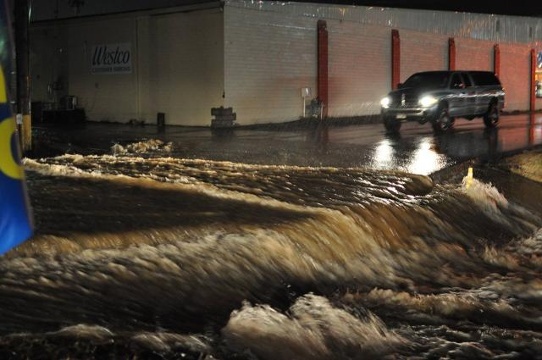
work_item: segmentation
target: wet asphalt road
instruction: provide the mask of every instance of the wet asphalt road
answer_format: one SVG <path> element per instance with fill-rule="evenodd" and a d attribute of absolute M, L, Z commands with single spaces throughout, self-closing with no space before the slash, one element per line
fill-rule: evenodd
<path fill-rule="evenodd" d="M 404 123 L 400 135 L 388 136 L 380 123 L 341 125 L 318 123 L 300 125 L 295 123 L 250 128 L 241 126 L 234 129 L 212 129 L 204 127 L 167 126 L 161 129 L 155 125 L 106 124 L 89 122 L 79 127 L 69 127 L 56 124 L 34 124 L 33 151 L 28 153 L 28 157 L 52 156 L 67 153 L 92 154 L 107 154 L 115 144 L 123 146 L 135 142 L 157 139 L 173 145 L 168 156 L 191 159 L 199 158 L 213 160 L 260 164 L 310 166 L 359 167 L 387 170 L 402 170 L 413 173 L 429 175 L 466 161 L 495 164 L 504 156 L 542 146 L 542 114 L 502 115 L 498 128 L 486 130 L 480 118 L 472 121 L 458 119 L 452 132 L 435 136 L 429 124 Z"/>
<path fill-rule="evenodd" d="M 125 148 L 140 141 L 144 146 L 130 148 L 141 157 L 154 156 L 184 159 L 200 159 L 262 165 L 285 165 L 311 167 L 367 168 L 377 170 L 399 170 L 416 174 L 429 175 L 435 181 L 443 183 L 460 183 L 467 172 L 468 167 L 474 167 L 475 177 L 494 185 L 507 197 L 538 213 L 542 213 L 542 185 L 513 174 L 499 167 L 500 160 L 514 154 L 542 147 L 542 113 L 502 116 L 498 128 L 486 130 L 481 119 L 472 120 L 457 119 L 453 130 L 445 134 L 435 135 L 429 124 L 405 123 L 399 135 L 391 136 L 386 133 L 381 123 L 372 119 L 371 123 L 344 124 L 328 123 L 293 123 L 254 127 L 237 127 L 233 129 L 211 129 L 207 127 L 197 127 L 138 125 L 98 123 L 89 122 L 80 127 L 68 127 L 55 124 L 34 124 L 34 151 L 26 155 L 30 158 L 48 157 L 65 154 L 99 155 L 113 154 L 115 147 Z M 149 140 L 158 140 L 169 145 L 156 151 L 148 147 Z"/>

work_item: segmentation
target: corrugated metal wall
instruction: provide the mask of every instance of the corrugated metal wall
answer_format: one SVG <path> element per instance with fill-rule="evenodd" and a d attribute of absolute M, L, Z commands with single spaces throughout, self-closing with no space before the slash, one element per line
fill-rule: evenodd
<path fill-rule="evenodd" d="M 542 21 L 532 18 L 418 10 L 305 3 L 287 3 L 226 0 L 226 31 L 226 88 L 237 95 L 225 99 L 236 110 L 241 123 L 295 120 L 301 116 L 301 109 L 295 105 L 298 89 L 316 81 L 316 73 L 307 70 L 315 67 L 316 52 L 311 42 L 315 45 L 316 20 L 326 20 L 329 34 L 329 96 L 328 113 L 329 117 L 346 117 L 375 114 L 379 113 L 379 99 L 391 89 L 391 30 L 399 30 L 401 44 L 400 81 L 417 71 L 447 69 L 449 60 L 448 47 L 449 38 L 453 38 L 456 46 L 456 69 L 475 69 L 494 70 L 494 44 L 501 44 L 501 79 L 508 92 L 507 110 L 529 110 L 530 60 L 527 55 L 529 49 L 539 47 L 542 36 Z M 267 58 L 256 53 L 271 51 L 265 47 L 269 40 L 273 49 L 280 49 L 280 57 L 270 63 Z M 302 54 L 307 66 L 302 70 L 291 60 Z M 247 86 L 247 95 L 241 89 L 252 81 L 265 85 L 260 88 Z M 249 59 L 257 59 L 256 64 L 244 62 L 244 51 L 250 52 Z M 251 81 L 245 67 L 251 67 L 254 77 Z M 250 105 L 243 101 L 236 103 L 243 97 L 251 97 Z M 297 80 L 291 71 L 302 74 L 302 81 Z M 288 72 L 290 81 L 281 80 Z M 280 109 L 270 116 L 270 109 Z M 238 46 L 230 48 L 236 41 Z"/>
<path fill-rule="evenodd" d="M 65 95 L 75 95 L 79 98 L 79 102 L 95 120 L 118 121 L 126 121 L 137 116 L 135 102 L 137 83 L 136 73 L 118 75 L 100 74 L 91 74 L 90 67 L 93 45 L 108 43 L 131 43 L 135 45 L 133 30 L 133 21 L 128 18 L 117 18 L 113 21 L 105 19 L 86 19 L 73 22 L 62 22 L 58 24 L 46 24 L 31 28 L 31 59 L 32 93 L 33 101 L 58 102 Z"/>
<path fill-rule="evenodd" d="M 151 16 L 148 22 L 148 48 L 139 46 L 139 58 L 147 57 L 144 63 L 142 59 L 142 69 L 146 67 L 150 70 L 145 78 L 141 78 L 141 116 L 154 121 L 158 112 L 165 113 L 167 124 L 186 125 L 209 125 L 211 121 L 211 107 L 223 105 L 224 74 L 223 61 L 224 46 L 223 41 L 223 21 L 222 12 L 218 9 L 197 12 L 179 13 Z M 144 28 L 138 32 L 145 32 Z"/>
<path fill-rule="evenodd" d="M 530 91 L 530 67 L 531 66 L 530 53 L 531 48 L 527 45 L 513 44 L 500 44 L 501 60 L 501 69 L 500 78 L 506 90 L 506 98 L 505 109 L 510 111 L 519 110 L 529 110 Z M 536 107 L 541 108 L 540 105 Z"/>
<path fill-rule="evenodd" d="M 132 119 L 143 120 L 148 123 L 156 123 L 157 112 L 166 113 L 166 123 L 176 125 L 209 125 L 211 121 L 211 107 L 223 105 L 224 75 L 224 55 L 223 18 L 221 9 L 216 8 L 190 12 L 176 11 L 169 13 L 141 13 L 40 23 L 31 27 L 31 59 L 33 91 L 33 101 L 54 102 L 64 95 L 75 95 L 91 121 L 127 122 Z M 92 48 L 98 44 L 130 44 L 133 69 L 128 73 L 91 73 Z M 64 82 L 62 91 L 53 92 L 58 96 L 54 96 L 46 89 L 59 78 Z"/>
<path fill-rule="evenodd" d="M 458 69 L 487 70 L 494 71 L 494 47 L 495 43 L 489 41 L 477 40 L 466 38 L 461 38 L 456 40 L 456 65 Z"/>
<path fill-rule="evenodd" d="M 334 20 L 328 21 L 329 41 L 329 98 L 328 117 L 348 117 L 379 112 L 379 103 L 375 100 L 388 91 L 391 80 L 390 67 L 391 69 L 391 46 L 389 30 L 376 26 L 366 26 L 362 27 L 350 22 L 342 22 Z M 347 56 L 336 56 L 336 54 L 344 54 Z"/>
<path fill-rule="evenodd" d="M 166 112 L 166 124 L 210 126 L 211 122 L 210 108 L 220 106 L 233 107 L 239 125 L 297 120 L 303 115 L 302 88 L 310 87 L 313 93 L 306 100 L 317 97 L 317 21 L 326 21 L 328 35 L 329 102 L 327 109 L 329 117 L 346 117 L 379 114 L 379 99 L 391 89 L 391 30 L 399 31 L 401 48 L 400 81 L 416 71 L 448 68 L 448 40 L 453 37 L 456 48 L 456 68 L 494 69 L 493 47 L 499 43 L 501 57 L 500 76 L 508 94 L 506 104 L 506 110 L 528 110 L 530 94 L 530 50 L 542 48 L 542 20 L 532 18 L 386 8 L 321 4 L 226 0 L 223 8 L 176 10 L 166 12 L 143 12 L 32 24 L 31 32 L 33 99 L 51 101 L 46 86 L 59 77 L 67 81 L 65 91 L 79 97 L 91 120 L 107 120 L 123 122 L 133 118 L 154 122 L 157 112 Z M 131 73 L 114 75 L 92 74 L 89 70 L 89 51 L 94 44 L 131 43 L 133 55 Z"/>
<path fill-rule="evenodd" d="M 237 115 L 237 123 L 244 124 L 278 122 L 297 119 L 303 114 L 303 99 L 301 95 L 301 88 L 310 86 L 312 93 L 316 93 L 317 55 L 316 26 L 317 19 L 308 17 L 280 16 L 275 12 L 226 6 L 224 10 L 225 62 L 225 106 L 232 106 Z"/>
<path fill-rule="evenodd" d="M 448 69 L 448 44 L 449 38 L 443 35 L 409 30 L 399 30 L 401 45 L 401 82 L 403 82 L 407 77 L 416 72 L 427 70 L 439 70 Z"/>
<path fill-rule="evenodd" d="M 537 18 L 497 15 L 439 11 L 340 5 L 307 3 L 255 1 L 250 0 L 225 0 L 226 6 L 275 13 L 279 17 L 297 17 L 316 18 L 351 22 L 367 25 L 375 25 L 393 28 L 438 34 L 448 37 L 462 37 L 496 42 L 517 43 L 534 43 L 542 41 L 542 21 Z"/>

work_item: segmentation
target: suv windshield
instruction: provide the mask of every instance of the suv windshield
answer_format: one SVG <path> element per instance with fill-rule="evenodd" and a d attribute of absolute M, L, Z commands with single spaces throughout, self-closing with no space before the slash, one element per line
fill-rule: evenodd
<path fill-rule="evenodd" d="M 418 73 L 413 75 L 406 80 L 401 87 L 417 88 L 430 89 L 437 89 L 446 87 L 448 82 L 449 72 L 426 72 L 424 73 Z"/>

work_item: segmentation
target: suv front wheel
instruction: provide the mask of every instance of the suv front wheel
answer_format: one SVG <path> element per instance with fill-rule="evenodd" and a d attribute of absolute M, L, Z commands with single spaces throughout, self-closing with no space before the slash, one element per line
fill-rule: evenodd
<path fill-rule="evenodd" d="M 442 104 L 439 108 L 437 117 L 432 123 L 433 128 L 435 132 L 444 132 L 452 128 L 454 123 L 455 119 L 449 115 L 449 111 L 447 106 Z"/>
<path fill-rule="evenodd" d="M 399 132 L 399 131 L 401 127 L 401 122 L 396 119 L 392 117 L 386 116 L 384 116 L 383 120 L 385 128 L 387 132 L 393 134 Z"/>
<path fill-rule="evenodd" d="M 488 110 L 484 115 L 484 123 L 486 127 L 491 128 L 496 126 L 499 120 L 499 111 L 496 103 L 492 102 L 489 106 Z"/>

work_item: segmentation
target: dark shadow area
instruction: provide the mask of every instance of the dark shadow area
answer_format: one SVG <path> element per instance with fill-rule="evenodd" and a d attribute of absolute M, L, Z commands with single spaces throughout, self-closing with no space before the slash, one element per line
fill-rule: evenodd
<path fill-rule="evenodd" d="M 210 130 L 212 135 L 212 139 L 219 141 L 228 141 L 235 140 L 235 131 L 233 127 L 229 127 L 231 128 L 211 128 Z"/>
<path fill-rule="evenodd" d="M 232 224 L 239 226 L 250 224 L 258 224 L 258 226 L 273 225 L 301 219 L 305 217 L 302 213 L 288 210 L 274 208 L 253 202 L 208 196 L 200 191 L 191 191 L 185 188 L 174 189 L 166 184 L 144 185 L 136 180 L 117 180 L 50 176 L 29 172 L 28 177 L 28 187 L 35 218 L 37 235 L 60 235 L 73 232 L 90 234 L 102 232 L 119 233 L 129 231 L 178 227 L 188 228 L 201 227 L 220 227 Z"/>
<path fill-rule="evenodd" d="M 483 161 L 492 162 L 496 161 L 500 153 L 499 142 L 503 140 L 499 138 L 499 128 L 486 129 L 473 131 L 460 131 L 453 129 L 445 133 L 435 135 L 434 141 L 439 153 L 445 154 L 450 157 L 460 161 L 464 161 L 473 158 L 483 159 Z"/>
<path fill-rule="evenodd" d="M 300 130 L 315 129 L 325 127 L 338 127 L 354 125 L 373 124 L 381 123 L 381 117 L 378 113 L 374 115 L 367 115 L 347 117 L 330 117 L 322 119 L 312 117 L 302 118 L 293 121 L 277 123 L 272 123 L 249 125 L 238 125 L 233 128 L 235 129 L 260 130 L 279 131 Z"/>
<path fill-rule="evenodd" d="M 537 182 L 514 173 L 502 167 L 486 167 L 476 168 L 475 176 L 482 181 L 493 185 L 510 201 L 519 204 L 537 215 L 542 216 L 542 183 Z"/>

